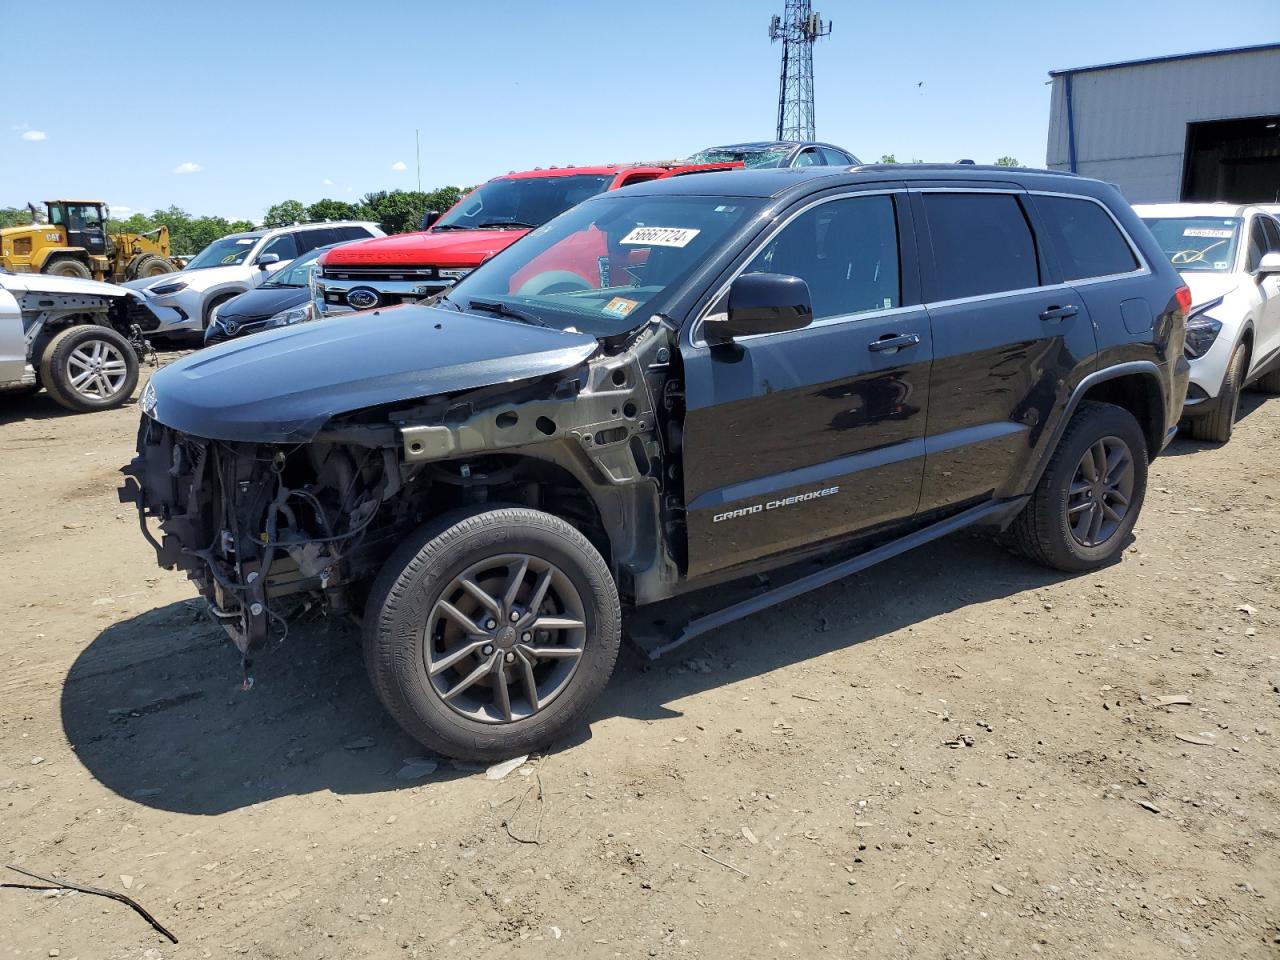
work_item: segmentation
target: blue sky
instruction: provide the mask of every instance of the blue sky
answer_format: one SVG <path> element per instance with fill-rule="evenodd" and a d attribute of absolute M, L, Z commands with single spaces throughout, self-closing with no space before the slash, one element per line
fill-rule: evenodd
<path fill-rule="evenodd" d="M 102 197 L 120 212 L 176 204 L 193 213 L 255 219 L 279 199 L 356 198 L 372 189 L 416 188 L 414 129 L 422 129 L 422 187 L 474 183 L 511 169 L 677 157 L 716 143 L 773 137 L 780 50 L 767 39 L 767 23 L 783 0 L 649 0 L 633 4 L 578 0 L 473 0 L 469 2 L 257 2 L 109 4 L 0 1 L 7 94 L 0 102 L 0 206 L 59 195 Z M 1006 153 L 1031 166 L 1044 163 L 1049 69 L 1275 40 L 1277 0 L 1234 0 L 1229 4 L 1078 0 L 1074 3 L 821 0 L 816 5 L 835 28 L 815 54 L 818 135 L 865 158 L 991 161 Z"/>

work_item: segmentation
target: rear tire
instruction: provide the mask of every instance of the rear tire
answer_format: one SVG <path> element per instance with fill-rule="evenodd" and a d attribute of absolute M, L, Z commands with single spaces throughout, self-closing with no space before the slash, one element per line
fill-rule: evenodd
<path fill-rule="evenodd" d="M 1241 390 L 1245 374 L 1247 354 L 1248 350 L 1245 344 L 1238 344 L 1232 353 L 1215 408 L 1211 413 L 1190 418 L 1189 431 L 1191 438 L 1200 441 L 1225 443 L 1230 440 L 1238 410 Z"/>
<path fill-rule="evenodd" d="M 57 334 L 46 346 L 40 360 L 40 381 L 53 399 L 62 406 L 78 412 L 90 412 L 109 409 L 122 405 L 133 393 L 139 377 L 139 365 L 137 355 L 129 342 L 112 328 L 95 324 L 71 326 Z"/>
<path fill-rule="evenodd" d="M 60 257 L 54 259 L 47 265 L 43 272 L 49 275 L 85 279 L 92 279 L 92 274 L 88 266 L 79 260 L 69 257 Z"/>
<path fill-rule="evenodd" d="M 412 535 L 387 561 L 374 584 L 366 607 L 364 650 L 367 669 L 379 699 L 404 731 L 430 750 L 461 759 L 496 761 L 544 748 L 579 724 L 606 685 L 616 661 L 621 636 L 621 611 L 615 584 L 605 560 L 577 529 L 557 517 L 530 508 L 485 506 L 447 514 Z"/>
<path fill-rule="evenodd" d="M 1145 495 L 1148 467 L 1146 440 L 1136 419 L 1127 410 L 1111 404 L 1086 401 L 1077 409 L 1032 496 L 1008 531 L 1015 550 L 1042 565 L 1069 572 L 1081 572 L 1099 568 L 1118 557 L 1138 517 Z M 1097 518 L 1097 530 L 1089 528 L 1089 518 Z"/>

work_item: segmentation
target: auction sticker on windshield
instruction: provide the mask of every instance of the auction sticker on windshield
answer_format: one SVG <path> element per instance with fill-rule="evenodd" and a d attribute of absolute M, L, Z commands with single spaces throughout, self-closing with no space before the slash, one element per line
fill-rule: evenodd
<path fill-rule="evenodd" d="M 612 316 L 620 318 L 624 318 L 638 306 L 638 301 L 622 297 L 615 297 L 606 304 L 602 309 L 603 312 Z"/>
<path fill-rule="evenodd" d="M 1233 236 L 1233 231 L 1229 229 L 1211 228 L 1188 228 L 1184 230 L 1183 236 L 1188 237 L 1202 238 L 1229 239 Z"/>
<path fill-rule="evenodd" d="M 688 245 L 701 231 L 697 229 L 670 227 L 637 227 L 619 241 L 620 244 L 673 247 L 682 248 Z"/>

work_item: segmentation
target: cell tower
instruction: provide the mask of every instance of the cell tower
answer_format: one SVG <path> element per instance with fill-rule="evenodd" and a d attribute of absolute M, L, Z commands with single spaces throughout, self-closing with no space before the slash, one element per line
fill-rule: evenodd
<path fill-rule="evenodd" d="M 813 12 L 811 0 L 786 0 L 784 15 L 772 17 L 769 29 L 771 41 L 783 40 L 783 48 L 778 107 L 777 139 L 784 141 L 815 140 L 815 120 L 813 74 L 813 46 L 816 40 L 831 33 L 831 21 L 822 22 L 821 15 Z"/>

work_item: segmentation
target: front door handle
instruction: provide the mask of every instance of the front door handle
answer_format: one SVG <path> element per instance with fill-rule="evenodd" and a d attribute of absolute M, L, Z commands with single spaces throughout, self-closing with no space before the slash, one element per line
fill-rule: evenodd
<path fill-rule="evenodd" d="M 1079 310 L 1077 306 L 1068 304 L 1061 306 L 1051 306 L 1042 311 L 1039 316 L 1042 321 L 1051 322 L 1056 322 L 1066 318 L 1072 317 L 1077 315 Z"/>
<path fill-rule="evenodd" d="M 885 334 L 880 338 L 868 344 L 868 349 L 874 352 L 890 352 L 918 345 L 921 339 L 919 335 L 913 334 Z"/>

